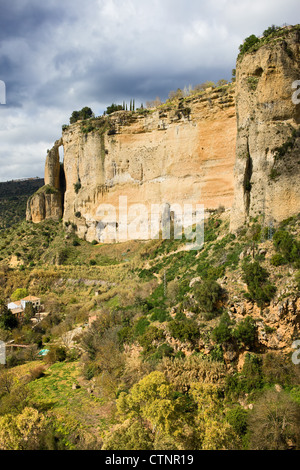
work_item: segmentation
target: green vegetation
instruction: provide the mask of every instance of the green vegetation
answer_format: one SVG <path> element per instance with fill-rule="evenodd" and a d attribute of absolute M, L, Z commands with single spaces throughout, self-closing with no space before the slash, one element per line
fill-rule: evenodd
<path fill-rule="evenodd" d="M 279 160 L 283 158 L 286 154 L 287 152 L 292 151 L 294 147 L 297 140 L 300 136 L 300 130 L 295 128 L 292 132 L 291 136 L 287 139 L 287 141 L 283 143 L 280 147 L 276 147 L 273 151 L 275 152 L 275 160 Z"/>
<path fill-rule="evenodd" d="M 262 307 L 266 304 L 268 304 L 273 297 L 276 291 L 276 287 L 267 281 L 269 276 L 267 271 L 260 265 L 258 261 L 255 261 L 251 263 L 244 263 L 243 268 L 244 275 L 244 279 L 248 287 L 248 293 L 244 295 L 252 301 L 257 301 L 258 306 Z"/>
<path fill-rule="evenodd" d="M 44 183 L 43 178 L 34 178 L 26 180 L 19 180 L 0 183 L 0 231 L 9 228 L 25 219 L 26 212 L 26 208 L 28 197 L 35 193 Z"/>
<path fill-rule="evenodd" d="M 90 107 L 85 107 L 78 111 L 73 111 L 71 116 L 70 119 L 70 124 L 76 123 L 76 122 L 80 120 L 85 120 L 94 117 L 94 114 Z"/>
<path fill-rule="evenodd" d="M 205 222 L 205 244 L 201 250 L 184 251 L 186 240 L 154 240 L 146 242 L 131 241 L 118 244 L 89 243 L 77 237 L 75 224 L 47 221 L 36 225 L 25 222 L 3 232 L 0 244 L 0 298 L 20 298 L 26 294 L 39 296 L 48 315 L 32 327 L 35 312 L 29 308 L 17 322 L 3 300 L 0 315 L 0 339 L 25 348 L 8 347 L 6 367 L 0 368 L 0 448 L 30 449 L 177 450 L 283 448 L 299 448 L 296 426 L 299 409 L 299 370 L 288 354 L 269 352 L 265 346 L 277 333 L 277 323 L 269 323 L 268 304 L 275 294 L 285 291 L 288 277 L 292 296 L 299 295 L 299 271 L 292 276 L 288 271 L 297 269 L 300 218 L 296 216 L 288 219 L 275 228 L 273 239 L 264 241 L 262 226 L 257 217 L 236 236 L 229 233 L 227 215 L 219 208 Z M 260 317 L 241 311 L 240 306 L 250 305 L 260 307 Z M 279 418 L 278 423 L 270 422 L 266 411 L 271 402 Z M 21 424 L 26 416 L 29 424 L 30 440 Z M 37 356 L 41 349 L 49 350 L 46 356 Z M 17 258 L 18 264 L 9 266 L 12 256 Z M 283 415 L 288 419 L 288 431 L 283 424 Z M 268 256 L 261 255 L 262 250 L 268 250 Z M 249 291 L 245 293 L 243 287 L 244 281 Z"/>
<path fill-rule="evenodd" d="M 260 38 L 253 34 L 246 38 L 243 43 L 239 47 L 239 53 L 238 60 L 242 58 L 245 54 L 249 53 L 254 52 L 264 45 L 280 39 L 284 39 L 287 34 L 291 31 L 284 27 L 280 27 L 273 25 L 266 29 L 263 34 Z M 292 26 L 292 30 L 297 31 L 299 30 L 299 25 Z M 292 56 L 291 51 L 287 51 L 288 55 Z"/>

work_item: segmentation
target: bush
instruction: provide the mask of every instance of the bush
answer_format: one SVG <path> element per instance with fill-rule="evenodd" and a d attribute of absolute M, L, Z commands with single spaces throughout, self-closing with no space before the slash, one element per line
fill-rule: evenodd
<path fill-rule="evenodd" d="M 45 361 L 48 363 L 62 362 L 66 360 L 67 354 L 66 348 L 62 346 L 57 346 L 51 345 L 48 353 L 45 357 Z"/>
<path fill-rule="evenodd" d="M 135 336 L 139 336 L 143 335 L 150 324 L 149 320 L 145 317 L 141 317 L 137 322 L 135 325 L 134 330 Z"/>
<path fill-rule="evenodd" d="M 239 405 L 238 405 L 228 411 L 226 415 L 227 420 L 237 434 L 240 436 L 244 435 L 247 431 L 247 420 L 248 412 L 243 408 Z"/>
<path fill-rule="evenodd" d="M 44 376 L 45 374 L 45 366 L 41 365 L 36 367 L 30 371 L 30 380 L 35 380 L 40 378 Z"/>
<path fill-rule="evenodd" d="M 231 326 L 235 323 L 231 320 L 227 312 L 225 313 L 224 313 L 220 319 L 219 325 L 213 330 L 212 335 L 212 339 L 218 343 L 221 344 L 232 340 L 232 330 Z"/>
<path fill-rule="evenodd" d="M 122 105 L 118 105 L 114 103 L 111 104 L 113 105 L 108 106 L 106 112 L 107 115 L 111 114 L 117 111 L 124 110 L 124 107 Z"/>
<path fill-rule="evenodd" d="M 188 341 L 195 343 L 199 339 L 200 335 L 199 327 L 195 321 L 190 319 L 187 319 L 183 321 L 179 321 L 173 320 L 168 323 L 168 328 L 171 334 L 174 338 L 178 339 L 183 342 Z"/>
<path fill-rule="evenodd" d="M 73 112 L 70 118 L 70 124 L 76 123 L 79 120 L 83 120 L 88 119 L 94 116 L 93 112 L 90 107 L 85 107 L 78 111 L 73 111 Z"/>
<path fill-rule="evenodd" d="M 74 186 L 74 190 L 77 195 L 78 193 L 81 188 L 81 184 L 79 181 L 75 183 Z"/>
<path fill-rule="evenodd" d="M 251 347 L 254 345 L 257 338 L 257 327 L 255 321 L 252 317 L 248 316 L 246 318 L 241 321 L 233 331 L 233 335 L 237 341 L 245 346 L 247 346 Z"/>
<path fill-rule="evenodd" d="M 156 342 L 156 343 L 165 339 L 165 335 L 163 331 L 163 330 L 151 325 L 146 330 L 143 335 L 139 336 L 138 340 L 140 344 L 143 348 L 144 355 L 154 351 L 157 347 L 152 343 Z"/>
<path fill-rule="evenodd" d="M 248 292 L 245 296 L 250 300 L 255 301 L 259 307 L 262 307 L 272 299 L 276 291 L 276 287 L 268 282 L 267 281 L 269 275 L 267 271 L 256 261 L 250 263 L 244 263 L 242 267 L 244 274 L 244 280 L 248 287 Z"/>
<path fill-rule="evenodd" d="M 270 263 L 274 266 L 279 266 L 283 265 L 287 263 L 287 261 L 281 254 L 277 253 L 273 255 L 270 261 Z"/>
<path fill-rule="evenodd" d="M 243 44 L 239 46 L 240 53 L 243 54 L 249 51 L 252 47 L 260 42 L 259 38 L 252 34 L 244 40 Z"/>
<path fill-rule="evenodd" d="M 293 237 L 290 233 L 285 230 L 281 229 L 274 234 L 273 240 L 274 246 L 277 252 L 281 254 L 283 258 L 289 262 L 299 264 L 300 254 L 300 243 L 296 240 Z"/>
<path fill-rule="evenodd" d="M 272 33 L 277 31 L 279 28 L 277 25 L 276 27 L 273 23 L 273 25 L 267 28 L 263 33 L 263 35 L 265 38 L 272 34 Z"/>
<path fill-rule="evenodd" d="M 161 309 L 159 308 L 155 308 L 150 312 L 151 314 L 151 318 L 150 316 L 151 321 L 158 321 L 161 323 L 169 320 L 170 318 L 170 317 L 166 310 Z"/>
<path fill-rule="evenodd" d="M 212 313 L 218 313 L 218 304 L 221 299 L 223 294 L 223 290 L 219 284 L 215 281 L 211 280 L 205 280 L 200 283 L 196 283 L 194 289 L 194 295 L 195 299 L 199 305 L 200 309 L 206 313 L 206 317 L 216 316 Z"/>

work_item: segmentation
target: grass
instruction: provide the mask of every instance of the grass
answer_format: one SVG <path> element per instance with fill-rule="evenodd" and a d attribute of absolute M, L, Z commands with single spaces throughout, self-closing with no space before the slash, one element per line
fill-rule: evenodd
<path fill-rule="evenodd" d="M 31 393 L 31 399 L 38 404 L 46 409 L 50 407 L 52 413 L 66 434 L 78 431 L 93 435 L 97 432 L 98 437 L 106 429 L 108 424 L 106 404 L 103 399 L 98 398 L 88 392 L 86 387 L 81 384 L 80 388 L 72 389 L 74 383 L 78 384 L 81 368 L 79 363 L 75 362 L 68 363 L 64 362 L 56 363 L 47 369 L 45 376 L 38 379 L 32 382 L 28 385 Z"/>

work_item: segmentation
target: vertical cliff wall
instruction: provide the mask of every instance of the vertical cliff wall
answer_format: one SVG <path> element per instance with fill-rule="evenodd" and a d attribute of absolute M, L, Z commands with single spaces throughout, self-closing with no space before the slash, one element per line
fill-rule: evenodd
<path fill-rule="evenodd" d="M 293 82 L 300 79 L 299 42 L 300 34 L 298 26 L 282 30 L 278 37 L 272 38 L 255 51 L 246 54 L 237 60 L 236 94 L 237 128 L 237 140 L 235 170 L 234 201 L 231 213 L 231 228 L 234 232 L 252 217 L 260 217 L 262 223 L 278 222 L 300 211 L 300 194 L 299 190 L 300 172 L 300 148 L 299 143 L 300 105 L 293 102 L 292 95 L 295 91 L 292 87 Z"/>
<path fill-rule="evenodd" d="M 64 159 L 64 169 L 66 177 L 66 189 L 64 203 L 64 221 L 76 224 L 79 236 L 90 241 L 95 239 L 105 241 L 107 224 L 101 222 L 98 209 L 100 204 L 109 204 L 116 208 L 118 219 L 119 196 L 127 197 L 128 208 L 133 204 L 144 203 L 149 211 L 152 204 L 193 204 L 195 209 L 197 204 L 204 204 L 206 209 L 222 206 L 230 209 L 233 198 L 233 170 L 235 154 L 236 130 L 234 86 L 226 86 L 189 99 L 182 100 L 175 105 L 144 113 L 117 112 L 110 116 L 77 123 L 68 127 L 63 133 Z"/>
<path fill-rule="evenodd" d="M 48 151 L 45 166 L 45 174 L 44 179 L 45 185 L 41 188 L 32 196 L 27 200 L 26 220 L 38 223 L 46 219 L 60 220 L 63 215 L 64 182 L 63 184 L 62 172 L 60 164 L 59 148 L 62 144 L 62 139 L 58 139 L 55 143 L 52 149 Z"/>

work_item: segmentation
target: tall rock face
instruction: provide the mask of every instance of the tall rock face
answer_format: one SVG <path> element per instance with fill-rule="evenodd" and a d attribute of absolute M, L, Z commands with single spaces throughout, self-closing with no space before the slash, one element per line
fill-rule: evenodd
<path fill-rule="evenodd" d="M 62 144 L 62 138 L 61 140 L 56 141 L 52 149 L 48 153 L 46 158 L 44 182 L 46 184 L 27 200 L 26 220 L 31 221 L 35 224 L 47 219 L 60 220 L 63 215 L 63 197 L 64 193 L 62 173 L 59 154 L 59 148 Z"/>
<path fill-rule="evenodd" d="M 64 159 L 64 170 L 66 178 L 66 187 L 63 219 L 76 225 L 78 235 L 90 241 L 94 240 L 107 241 L 110 221 L 99 212 L 99 207 L 107 203 L 116 209 L 117 220 L 119 220 L 119 207 L 120 197 L 127 198 L 128 222 L 130 224 L 130 208 L 135 204 L 143 203 L 150 215 L 152 204 L 191 204 L 195 210 L 197 204 L 203 204 L 206 209 L 222 207 L 231 208 L 233 197 L 233 169 L 235 156 L 236 128 L 234 86 L 230 85 L 181 101 L 174 106 L 165 106 L 150 112 L 117 112 L 110 116 L 79 122 L 68 127 L 63 133 Z"/>
<path fill-rule="evenodd" d="M 247 53 L 237 61 L 236 91 L 237 137 L 235 170 L 234 199 L 231 215 L 231 230 L 235 231 L 252 218 L 259 217 L 262 224 L 276 223 L 300 211 L 300 194 L 299 190 L 300 172 L 300 144 L 299 140 L 300 106 L 292 97 L 295 92 L 295 81 L 300 79 L 300 61 L 299 57 L 300 31 L 298 26 L 284 29 L 279 36 L 262 45 L 254 52 Z"/>
<path fill-rule="evenodd" d="M 58 139 L 55 143 L 52 149 L 48 151 L 46 159 L 45 168 L 45 176 L 44 174 L 45 185 L 49 185 L 59 190 L 60 190 L 60 164 L 59 147 L 63 145 L 62 139 Z"/>

